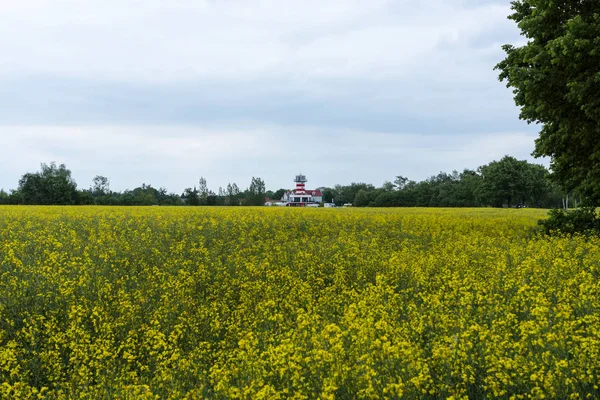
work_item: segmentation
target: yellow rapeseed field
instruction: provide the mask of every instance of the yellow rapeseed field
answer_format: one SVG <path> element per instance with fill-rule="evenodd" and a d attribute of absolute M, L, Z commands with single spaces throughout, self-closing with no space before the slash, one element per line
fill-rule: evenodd
<path fill-rule="evenodd" d="M 320 399 L 383 398 L 429 399 L 490 398 L 600 398 L 600 240 L 596 238 L 550 238 L 535 236 L 531 231 L 546 211 L 479 209 L 365 209 L 205 208 L 0 207 L 0 398 L 143 398 Z"/>

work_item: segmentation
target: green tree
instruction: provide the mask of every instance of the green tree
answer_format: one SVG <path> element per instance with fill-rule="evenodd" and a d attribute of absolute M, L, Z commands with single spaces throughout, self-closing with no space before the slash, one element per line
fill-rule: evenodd
<path fill-rule="evenodd" d="M 338 194 L 336 190 L 332 188 L 323 188 L 322 190 L 323 198 L 323 202 L 326 203 L 333 203 L 336 199 Z"/>
<path fill-rule="evenodd" d="M 8 204 L 14 205 L 23 204 L 23 197 L 21 191 L 17 189 L 18 190 L 11 190 L 8 197 Z"/>
<path fill-rule="evenodd" d="M 206 179 L 204 177 L 200 177 L 199 181 L 199 185 L 198 188 L 200 205 L 204 206 L 209 204 L 208 203 L 209 190 L 208 188 Z"/>
<path fill-rule="evenodd" d="M 385 181 L 382 186 L 382 190 L 388 192 L 389 192 L 393 191 L 396 187 L 396 185 L 388 181 Z"/>
<path fill-rule="evenodd" d="M 482 181 L 481 176 L 475 171 L 466 168 L 460 175 L 460 178 L 455 195 L 456 195 L 456 206 L 469 207 L 479 206 L 482 204 L 477 197 Z"/>
<path fill-rule="evenodd" d="M 283 196 L 287 191 L 286 189 L 281 188 L 279 189 L 273 193 L 272 199 L 277 200 L 281 200 Z"/>
<path fill-rule="evenodd" d="M 92 184 L 93 182 L 92 189 L 92 193 L 96 196 L 103 196 L 109 194 L 110 190 L 110 183 L 108 178 L 103 176 L 98 175 L 93 179 Z"/>
<path fill-rule="evenodd" d="M 96 204 L 94 196 L 91 190 L 87 189 L 88 190 L 84 189 L 84 190 L 77 191 L 77 195 L 76 204 L 79 205 L 92 205 Z"/>
<path fill-rule="evenodd" d="M 186 188 L 181 196 L 184 201 L 186 205 L 192 206 L 196 206 L 200 205 L 200 202 L 199 193 L 196 187 L 192 188 Z"/>
<path fill-rule="evenodd" d="M 359 207 L 364 207 L 368 206 L 371 201 L 371 197 L 370 193 L 373 193 L 361 188 L 356 194 L 353 203 L 354 206 Z"/>
<path fill-rule="evenodd" d="M 19 191 L 24 204 L 57 205 L 64 205 L 75 204 L 77 201 L 77 186 L 69 171 L 64 164 L 58 166 L 53 162 L 49 164 L 41 163 L 41 171 L 34 173 L 25 173 L 19 181 Z"/>
<path fill-rule="evenodd" d="M 519 160 L 510 156 L 505 156 L 501 160 L 492 162 L 479 168 L 481 179 L 477 188 L 479 197 L 483 203 L 499 207 L 506 203 L 508 207 L 519 204 L 534 206 L 541 206 L 550 195 L 551 187 L 547 178 L 549 173 L 546 168 L 540 165 L 532 164 L 524 160 Z"/>
<path fill-rule="evenodd" d="M 246 195 L 247 204 L 257 206 L 264 205 L 265 201 L 266 186 L 264 181 L 260 178 L 252 177 L 251 183 L 247 191 L 247 197 Z"/>
<path fill-rule="evenodd" d="M 0 189 L 0 204 L 9 204 L 9 194 L 2 189 Z"/>
<path fill-rule="evenodd" d="M 402 190 L 405 187 L 409 180 L 407 177 L 402 176 L 398 175 L 394 181 L 394 183 L 398 190 Z"/>
<path fill-rule="evenodd" d="M 526 178 L 522 163 L 513 157 L 505 156 L 499 161 L 493 161 L 486 165 L 480 167 L 479 170 L 483 180 L 480 189 L 480 195 L 484 202 L 493 206 L 498 207 L 505 205 L 509 207 L 521 201 L 525 195 L 525 190 Z"/>
<path fill-rule="evenodd" d="M 211 206 L 213 206 L 218 205 L 219 199 L 217 194 L 211 190 L 208 190 L 206 197 L 206 205 Z"/>
<path fill-rule="evenodd" d="M 236 206 L 240 204 L 240 192 L 239 188 L 236 183 L 232 183 L 234 184 L 227 184 L 225 205 L 234 206 Z"/>
<path fill-rule="evenodd" d="M 217 205 L 221 206 L 226 204 L 227 198 L 227 192 L 221 187 L 219 187 L 217 195 L 216 204 Z"/>
<path fill-rule="evenodd" d="M 131 192 L 133 196 L 132 202 L 136 205 L 159 205 L 159 191 L 155 188 L 150 185 L 146 185 L 145 183 L 140 187 L 134 188 Z"/>
<path fill-rule="evenodd" d="M 335 198 L 336 205 L 342 205 L 346 203 L 354 203 L 357 195 L 360 190 L 363 190 L 368 193 L 374 191 L 375 187 L 371 184 L 363 183 L 356 183 L 354 182 L 349 185 L 344 186 L 338 185 L 335 186 L 335 190 L 338 192 Z"/>
<path fill-rule="evenodd" d="M 92 196 L 92 204 L 105 205 L 109 203 L 111 193 L 110 188 L 110 183 L 108 178 L 100 175 L 96 175 L 92 181 L 92 186 L 89 191 Z M 89 201 L 89 195 L 81 192 L 79 194 L 79 203 L 81 204 L 85 203 L 86 205 Z"/>
<path fill-rule="evenodd" d="M 568 192 L 579 187 L 593 205 L 600 204 L 600 126 L 600 28 L 600 0 L 517 0 L 512 2 L 513 13 L 508 17 L 516 22 L 521 32 L 528 40 L 526 44 L 519 47 L 505 45 L 506 58 L 495 67 L 500 71 L 499 78 L 514 90 L 515 102 L 521 111 L 520 118 L 528 122 L 541 124 L 540 134 L 536 141 L 534 156 L 550 156 L 552 177 Z"/>

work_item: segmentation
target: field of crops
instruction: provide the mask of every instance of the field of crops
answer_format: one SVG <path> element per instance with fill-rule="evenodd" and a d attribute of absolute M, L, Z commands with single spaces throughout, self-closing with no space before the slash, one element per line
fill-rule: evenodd
<path fill-rule="evenodd" d="M 262 208 L 104 208 L 0 207 L 0 397 L 5 398 L 293 398 L 408 398 L 600 398 L 600 239 L 533 237 L 531 231 L 544 211 L 476 209 L 298 209 Z"/>

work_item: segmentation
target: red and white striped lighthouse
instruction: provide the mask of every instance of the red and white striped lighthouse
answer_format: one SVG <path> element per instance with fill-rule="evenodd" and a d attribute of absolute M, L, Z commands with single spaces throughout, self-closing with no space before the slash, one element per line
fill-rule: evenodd
<path fill-rule="evenodd" d="M 301 174 L 300 175 L 296 175 L 295 179 L 296 185 L 296 189 L 295 193 L 297 194 L 301 194 L 301 195 L 306 193 L 305 188 L 305 184 L 307 181 L 305 176 Z"/>

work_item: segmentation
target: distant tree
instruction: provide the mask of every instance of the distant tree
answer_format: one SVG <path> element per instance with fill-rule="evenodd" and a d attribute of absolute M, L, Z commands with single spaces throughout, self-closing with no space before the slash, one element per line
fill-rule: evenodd
<path fill-rule="evenodd" d="M 165 187 L 162 187 L 155 191 L 155 195 L 159 205 L 164 206 L 169 206 L 180 205 L 181 200 L 180 196 L 174 193 L 169 193 Z"/>
<path fill-rule="evenodd" d="M 125 190 L 119 197 L 119 205 L 130 206 L 136 205 L 134 199 L 133 191 L 131 190 Z"/>
<path fill-rule="evenodd" d="M 250 185 L 247 191 L 246 201 L 248 205 L 252 205 L 256 206 L 260 205 L 264 205 L 265 201 L 265 197 L 266 189 L 265 182 L 260 178 L 256 177 L 252 177 Z"/>
<path fill-rule="evenodd" d="M 77 195 L 76 204 L 79 205 L 92 205 L 96 204 L 94 196 L 92 191 L 88 189 L 88 190 L 83 189 L 85 190 L 81 190 L 77 191 Z"/>
<path fill-rule="evenodd" d="M 403 176 L 397 176 L 394 182 L 395 185 L 398 190 L 402 190 L 408 182 L 409 181 L 408 178 L 407 178 Z"/>
<path fill-rule="evenodd" d="M 482 183 L 482 178 L 475 170 L 465 169 L 460 175 L 459 181 L 456 189 L 455 196 L 456 206 L 463 207 L 473 207 L 480 206 L 481 203 L 478 197 L 479 189 Z"/>
<path fill-rule="evenodd" d="M 219 187 L 217 195 L 216 204 L 217 205 L 222 206 L 226 204 L 227 198 L 227 192 L 221 187 Z"/>
<path fill-rule="evenodd" d="M 131 192 L 133 196 L 132 201 L 134 205 L 146 205 L 144 206 L 153 205 L 159 205 L 159 197 L 160 195 L 158 190 L 150 185 L 142 184 L 142 186 L 134 189 Z"/>
<path fill-rule="evenodd" d="M 496 207 L 500 207 L 504 205 L 509 207 L 515 204 L 515 202 L 520 202 L 525 195 L 526 178 L 522 163 L 520 163 L 515 157 L 505 156 L 499 161 L 493 161 L 486 165 L 479 167 L 479 172 L 483 179 L 483 183 L 481 187 L 481 196 L 486 203 Z"/>
<path fill-rule="evenodd" d="M 97 197 L 102 196 L 109 194 L 110 190 L 110 183 L 108 178 L 103 176 L 97 175 L 93 180 L 92 191 L 93 195 Z"/>
<path fill-rule="evenodd" d="M 430 179 L 416 183 L 411 189 L 413 195 L 412 199 L 414 203 L 411 205 L 422 207 L 429 207 L 434 205 L 433 201 L 435 194 L 435 182 Z M 406 188 L 401 191 L 402 193 Z"/>
<path fill-rule="evenodd" d="M 284 195 L 287 191 L 286 189 L 281 188 L 279 189 L 273 193 L 272 198 L 276 200 L 280 200 L 282 199 Z"/>
<path fill-rule="evenodd" d="M 340 206 L 345 204 L 350 203 L 354 200 L 356 193 L 352 194 L 345 188 L 347 187 L 337 184 L 336 184 L 333 189 L 334 194 L 335 192 L 334 203 L 338 206 Z"/>
<path fill-rule="evenodd" d="M 199 193 L 196 187 L 192 188 L 186 188 L 181 196 L 184 201 L 186 205 L 192 206 L 196 206 L 200 205 L 200 202 Z"/>
<path fill-rule="evenodd" d="M 525 201 L 529 203 L 530 206 L 536 207 L 540 207 L 545 203 L 547 198 L 550 196 L 551 188 L 549 180 L 549 171 L 543 166 L 534 164 L 526 163 L 525 167 L 526 181 L 526 186 Z"/>
<path fill-rule="evenodd" d="M 482 180 L 479 189 L 480 197 L 484 203 L 499 207 L 504 204 L 510 207 L 514 205 L 521 204 L 532 203 L 531 206 L 540 206 L 551 190 L 547 179 L 548 171 L 542 166 L 529 163 L 524 160 L 519 161 L 513 157 L 505 156 L 501 160 L 492 162 L 479 168 Z"/>
<path fill-rule="evenodd" d="M 399 192 L 394 192 L 386 190 L 378 192 L 374 199 L 369 205 L 375 207 L 392 207 L 400 205 L 399 198 Z"/>
<path fill-rule="evenodd" d="M 57 205 L 62 205 L 75 204 L 77 201 L 77 184 L 71 176 L 71 171 L 67 169 L 64 163 L 58 166 L 53 162 L 49 164 L 41 163 L 41 171 L 34 173 L 25 173 L 19 181 L 19 190 L 24 204 Z"/>
<path fill-rule="evenodd" d="M 396 187 L 397 186 L 393 183 L 388 181 L 385 181 L 382 186 L 383 191 L 389 192 L 393 191 Z"/>
<path fill-rule="evenodd" d="M 508 17 L 516 22 L 527 42 L 519 47 L 505 45 L 506 58 L 495 67 L 500 71 L 499 78 L 513 89 L 515 104 L 521 108 L 520 118 L 528 122 L 541 124 L 541 130 L 535 144 L 534 156 L 547 156 L 551 158 L 552 177 L 568 192 L 579 187 L 592 206 L 600 205 L 600 164 L 598 160 L 600 153 L 600 78 L 599 74 L 600 56 L 600 0 L 555 0 L 551 1 L 531 0 L 513 0 L 512 5 L 513 14 Z"/>
<path fill-rule="evenodd" d="M 208 200 L 209 190 L 207 186 L 207 182 L 205 178 L 200 176 L 198 189 L 199 197 L 199 201 L 200 205 L 204 205 L 203 206 L 208 204 Z"/>
<path fill-rule="evenodd" d="M 0 189 L 0 205 L 9 204 L 9 194 L 2 189 Z"/>
<path fill-rule="evenodd" d="M 206 205 L 211 206 L 219 205 L 218 204 L 218 197 L 216 193 L 210 190 L 209 190 L 206 197 Z"/>
<path fill-rule="evenodd" d="M 158 205 L 169 205 L 171 204 L 171 200 L 167 190 L 165 187 L 161 187 L 157 190 L 155 190 L 155 196 L 158 203 Z"/>
<path fill-rule="evenodd" d="M 353 203 L 354 206 L 359 207 L 364 207 L 368 206 L 371 200 L 371 196 L 370 196 L 368 191 L 364 189 L 360 189 L 356 194 Z"/>
<path fill-rule="evenodd" d="M 8 197 L 8 204 L 15 205 L 22 204 L 24 203 L 22 194 L 20 190 L 16 189 L 17 190 L 11 190 Z"/>
<path fill-rule="evenodd" d="M 333 203 L 336 198 L 337 193 L 335 189 L 331 188 L 323 188 L 321 189 L 323 196 L 323 202 L 326 203 Z"/>
<path fill-rule="evenodd" d="M 226 199 L 225 204 L 231 206 L 236 206 L 240 204 L 240 192 L 239 188 L 236 183 L 232 183 L 234 184 L 228 184 L 227 187 L 226 191 L 227 195 Z"/>
<path fill-rule="evenodd" d="M 339 195 L 336 199 L 336 203 L 338 202 L 338 198 L 345 203 L 354 203 L 356 196 L 360 190 L 364 190 L 366 192 L 370 192 L 376 189 L 372 184 L 362 183 L 354 183 L 354 182 L 349 185 L 345 186 L 341 186 L 338 190 Z"/>

